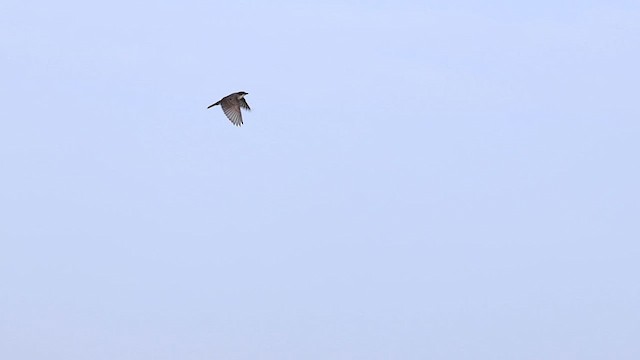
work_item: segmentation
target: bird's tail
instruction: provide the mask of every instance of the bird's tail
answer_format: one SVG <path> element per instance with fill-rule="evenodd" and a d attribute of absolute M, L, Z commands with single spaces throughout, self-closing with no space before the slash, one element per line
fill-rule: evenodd
<path fill-rule="evenodd" d="M 211 108 L 212 107 L 220 104 L 220 101 L 217 102 L 208 106 L 207 108 Z"/>

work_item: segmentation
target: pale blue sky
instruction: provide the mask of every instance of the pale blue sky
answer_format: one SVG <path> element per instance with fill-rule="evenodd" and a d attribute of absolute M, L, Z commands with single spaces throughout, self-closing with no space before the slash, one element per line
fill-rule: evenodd
<path fill-rule="evenodd" d="M 438 2 L 412 1 L 327 1 L 314 4 L 289 1 L 63 2 L 6 0 L 0 4 L 0 358 L 14 360 L 125 359 L 640 359 L 640 164 L 640 69 L 640 6 L 636 1 Z M 205 107 L 225 95 L 243 89 L 252 108 L 242 128 L 233 127 L 219 108 Z"/>

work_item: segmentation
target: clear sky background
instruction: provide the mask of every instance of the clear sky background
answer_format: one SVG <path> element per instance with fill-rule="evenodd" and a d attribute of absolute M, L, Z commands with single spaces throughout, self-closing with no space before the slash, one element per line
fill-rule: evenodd
<path fill-rule="evenodd" d="M 6 0 L 0 3 L 0 354 L 1 360 L 140 359 L 640 359 L 640 4 L 636 1 L 326 1 L 311 3 L 295 1 L 48 1 Z M 235 128 L 218 108 L 205 108 L 229 93 L 243 90 L 253 111 L 244 114 L 245 126 Z"/>

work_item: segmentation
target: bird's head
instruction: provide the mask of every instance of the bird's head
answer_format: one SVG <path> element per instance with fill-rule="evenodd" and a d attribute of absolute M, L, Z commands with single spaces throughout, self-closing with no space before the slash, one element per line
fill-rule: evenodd
<path fill-rule="evenodd" d="M 242 91 L 240 92 L 238 92 L 238 98 L 240 99 L 245 98 L 243 97 L 249 93 Z"/>

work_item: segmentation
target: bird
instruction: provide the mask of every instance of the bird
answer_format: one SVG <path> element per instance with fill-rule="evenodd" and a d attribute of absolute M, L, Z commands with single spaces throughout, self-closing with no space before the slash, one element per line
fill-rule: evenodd
<path fill-rule="evenodd" d="M 207 109 L 217 105 L 221 106 L 223 111 L 226 116 L 234 125 L 239 126 L 243 124 L 241 109 L 251 110 L 244 97 L 249 94 L 247 92 L 241 91 L 229 95 L 224 97 L 217 102 L 208 106 Z"/>

